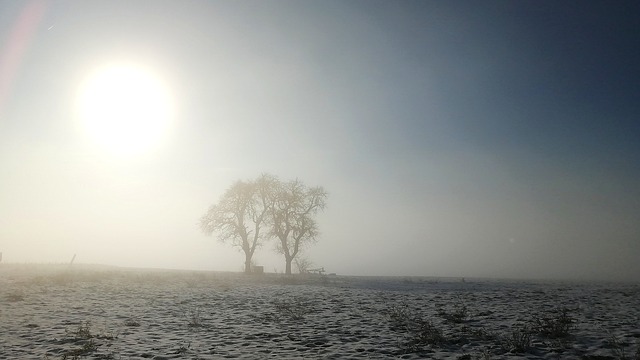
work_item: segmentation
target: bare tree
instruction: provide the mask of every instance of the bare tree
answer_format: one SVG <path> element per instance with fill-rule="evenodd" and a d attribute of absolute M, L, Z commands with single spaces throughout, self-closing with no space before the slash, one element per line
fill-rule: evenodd
<path fill-rule="evenodd" d="M 321 187 L 308 188 L 298 179 L 285 183 L 280 183 L 272 198 L 273 204 L 270 211 L 271 217 L 272 232 L 278 239 L 277 250 L 284 255 L 286 264 L 285 273 L 291 275 L 291 264 L 303 246 L 315 241 L 318 231 L 317 224 L 314 218 L 318 211 L 323 210 L 326 204 L 327 192 Z"/>
<path fill-rule="evenodd" d="M 307 273 L 309 270 L 313 265 L 313 264 L 309 258 L 303 257 L 299 257 L 294 260 L 294 262 L 298 271 L 298 273 L 303 274 Z"/>
<path fill-rule="evenodd" d="M 251 273 L 251 260 L 256 249 L 268 234 L 261 231 L 273 202 L 273 196 L 278 180 L 271 175 L 263 174 L 258 179 L 246 182 L 237 180 L 223 195 L 218 203 L 211 206 L 207 212 L 201 217 L 199 224 L 201 229 L 205 234 L 210 235 L 214 233 L 218 234 L 218 239 L 225 243 L 230 242 L 232 246 L 238 247 L 245 253 L 245 273 Z"/>

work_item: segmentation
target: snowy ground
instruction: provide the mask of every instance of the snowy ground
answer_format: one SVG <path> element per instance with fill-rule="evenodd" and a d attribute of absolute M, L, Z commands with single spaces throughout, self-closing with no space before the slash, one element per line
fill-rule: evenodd
<path fill-rule="evenodd" d="M 138 270 L 103 267 L 18 265 L 0 264 L 0 359 L 156 359 L 283 358 L 374 359 L 397 358 L 420 359 L 633 359 L 640 356 L 640 284 L 620 284 L 551 282 L 530 282 L 420 278 L 375 278 L 332 276 L 284 277 L 280 275 L 247 276 L 229 273 Z"/>

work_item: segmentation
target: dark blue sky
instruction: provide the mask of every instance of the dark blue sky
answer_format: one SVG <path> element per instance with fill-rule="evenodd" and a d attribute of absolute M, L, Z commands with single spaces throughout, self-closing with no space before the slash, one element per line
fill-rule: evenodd
<path fill-rule="evenodd" d="M 638 4 L 631 2 L 612 4 L 604 2 L 501 2 L 490 3 L 468 2 L 427 2 L 386 4 L 394 9 L 380 9 L 378 16 L 382 17 L 396 56 L 415 64 L 413 92 L 399 94 L 398 100 L 413 104 L 430 89 L 435 88 L 437 101 L 441 110 L 439 116 L 453 132 L 456 139 L 498 152 L 519 152 L 564 160 L 577 160 L 588 157 L 635 160 L 626 164 L 636 168 L 639 142 L 634 138 L 640 128 L 636 117 L 639 111 L 640 77 L 640 37 L 636 31 L 640 12 Z M 428 135 L 430 119 L 433 115 L 426 111 L 423 118 L 412 119 L 416 127 L 409 127 L 413 136 Z M 388 84 L 406 79 L 390 74 Z M 428 76 L 430 81 L 419 81 Z"/>

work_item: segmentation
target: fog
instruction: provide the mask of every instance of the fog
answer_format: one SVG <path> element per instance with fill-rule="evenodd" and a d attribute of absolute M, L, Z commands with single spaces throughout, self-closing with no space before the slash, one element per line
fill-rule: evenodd
<path fill-rule="evenodd" d="M 75 254 L 76 262 L 134 267 L 242 271 L 243 253 L 199 231 L 198 220 L 236 180 L 250 180 L 267 171 L 284 180 L 299 179 L 309 186 L 322 186 L 328 191 L 327 208 L 317 216 L 321 236 L 301 255 L 337 274 L 366 275 L 640 280 L 640 143 L 638 139 L 640 40 L 633 30 L 640 21 L 638 4 L 626 3 L 609 9 L 604 3 L 584 3 L 578 8 L 556 2 L 487 2 L 281 1 L 237 2 L 227 1 L 133 2 L 38 1 L 0 3 L 0 263 L 68 263 Z M 171 123 L 155 146 L 142 153 L 118 154 L 119 138 L 101 147 L 87 132 L 77 110 L 78 90 L 93 69 L 123 61 L 147 69 L 169 89 L 172 98 Z M 284 260 L 271 240 L 258 249 L 253 260 L 270 272 L 283 272 Z M 146 124 L 139 141 L 155 130 Z"/>

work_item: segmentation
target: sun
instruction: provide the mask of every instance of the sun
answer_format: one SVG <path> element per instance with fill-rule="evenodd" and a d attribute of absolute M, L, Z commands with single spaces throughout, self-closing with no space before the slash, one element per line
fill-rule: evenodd
<path fill-rule="evenodd" d="M 142 66 L 121 63 L 104 66 L 90 73 L 80 85 L 76 99 L 76 110 L 83 129 L 92 143 L 115 155 L 132 156 L 151 151 L 162 143 L 167 134 L 172 115 L 172 99 L 168 88 L 158 76 Z"/>

